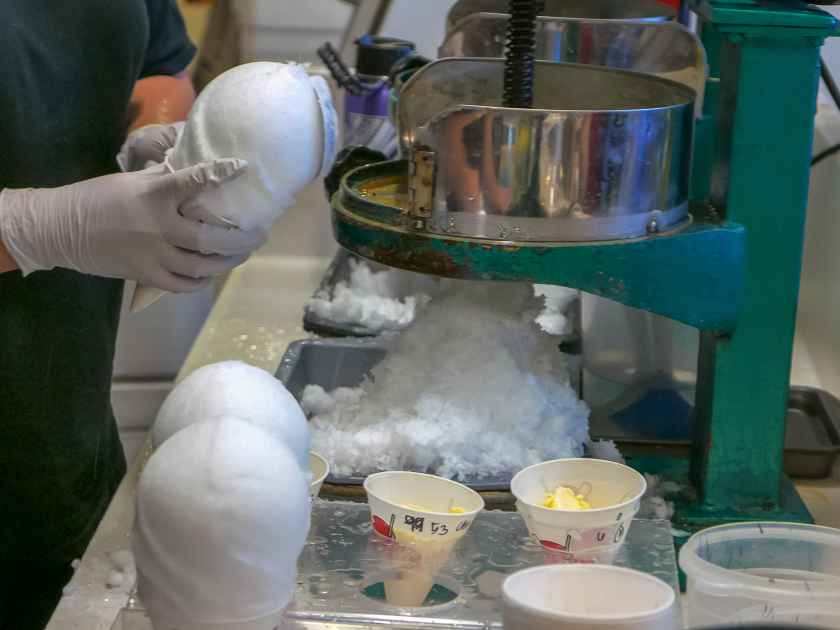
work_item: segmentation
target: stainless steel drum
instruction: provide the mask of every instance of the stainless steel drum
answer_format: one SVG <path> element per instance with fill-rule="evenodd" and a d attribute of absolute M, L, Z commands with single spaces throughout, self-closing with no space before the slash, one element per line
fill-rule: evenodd
<path fill-rule="evenodd" d="M 648 73 L 680 82 L 693 88 L 698 94 L 702 92 L 707 72 L 704 48 L 696 35 L 678 23 L 672 22 L 661 23 L 644 21 L 558 17 L 542 17 L 537 20 L 535 57 L 540 60 L 589 64 Z M 474 13 L 461 20 L 449 31 L 443 44 L 439 49 L 439 57 L 483 57 L 498 58 L 504 56 L 505 39 L 509 16 L 495 13 Z"/>
<path fill-rule="evenodd" d="M 544 9 L 541 13 L 545 16 L 602 19 L 613 19 L 661 22 L 675 19 L 676 11 L 657 0 L 635 0 L 631 2 L 626 0 L 545 0 Z M 458 0 L 449 11 L 446 22 L 447 31 L 455 28 L 460 21 L 474 13 L 493 13 L 506 14 L 508 9 L 508 0 Z"/>
<path fill-rule="evenodd" d="M 681 84 L 644 74 L 575 64 L 537 63 L 535 70 L 533 109 L 501 108 L 504 62 L 496 59 L 442 59 L 425 67 L 404 85 L 398 108 L 400 127 L 408 132 L 410 169 L 408 213 L 421 222 L 424 230 L 468 237 L 520 241 L 588 241 L 630 238 L 675 227 L 686 220 L 694 92 Z"/>

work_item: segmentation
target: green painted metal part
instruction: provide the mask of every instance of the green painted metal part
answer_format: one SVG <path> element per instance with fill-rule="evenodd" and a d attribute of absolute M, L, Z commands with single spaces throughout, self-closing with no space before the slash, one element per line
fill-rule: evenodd
<path fill-rule="evenodd" d="M 798 24 L 778 29 L 798 32 L 799 36 L 774 37 L 764 33 L 723 33 L 720 54 L 720 94 L 715 113 L 716 131 L 711 200 L 727 219 L 745 226 L 747 234 L 747 252 L 742 309 L 736 331 L 729 338 L 706 333 L 701 336 L 696 413 L 697 432 L 691 474 L 707 509 L 724 509 L 736 506 L 778 508 L 781 504 L 785 416 L 795 324 L 819 66 L 819 51 L 826 22 L 833 24 L 833 18 L 824 14 L 807 29 Z M 716 8 L 710 16 L 716 20 L 727 14 L 727 8 Z M 779 19 L 790 17 L 789 12 L 779 11 Z"/>
<path fill-rule="evenodd" d="M 573 287 L 634 307 L 652 311 L 701 329 L 724 333 L 733 330 L 738 317 L 739 297 L 743 290 L 741 270 L 744 266 L 744 229 L 736 224 L 717 222 L 698 214 L 692 224 L 680 230 L 642 239 L 593 243 L 558 243 L 518 244 L 429 234 L 412 230 L 410 220 L 397 208 L 373 202 L 357 192 L 370 182 L 390 178 L 406 178 L 406 162 L 390 162 L 367 166 L 350 172 L 345 179 L 340 193 L 333 198 L 333 223 L 335 236 L 341 245 L 364 257 L 392 266 L 418 272 L 471 280 L 523 281 Z"/>
<path fill-rule="evenodd" d="M 819 50 L 825 37 L 836 33 L 837 23 L 829 14 L 797 2 L 760 2 L 756 0 L 702 0 L 694 6 L 703 21 L 701 33 L 711 66 L 711 76 L 697 129 L 693 168 L 693 224 L 675 232 L 626 241 L 568 244 L 485 241 L 416 232 L 405 214 L 356 194 L 359 184 L 375 176 L 400 177 L 406 165 L 392 162 L 350 172 L 333 201 L 333 226 L 338 242 L 355 253 L 396 267 L 459 278 L 532 281 L 573 287 L 690 324 L 702 331 L 698 375 L 694 449 L 690 463 L 681 462 L 683 473 L 691 478 L 697 496 L 678 503 L 677 524 L 688 529 L 739 520 L 773 519 L 807 521 L 811 518 L 782 469 L 786 406 L 797 304 L 816 96 L 819 78 Z"/>

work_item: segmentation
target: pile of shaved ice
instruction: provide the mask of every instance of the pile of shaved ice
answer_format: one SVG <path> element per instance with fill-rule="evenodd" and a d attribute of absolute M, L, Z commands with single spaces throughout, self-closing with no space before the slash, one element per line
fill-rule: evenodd
<path fill-rule="evenodd" d="M 306 305 L 307 312 L 333 324 L 357 326 L 372 334 L 391 331 L 399 331 L 407 328 L 435 297 L 444 293 L 461 283 L 431 276 L 390 268 L 375 268 L 369 263 L 354 256 L 348 259 L 349 269 L 348 279 L 339 282 L 333 287 L 319 290 Z M 536 317 L 537 324 L 547 333 L 553 335 L 568 335 L 573 332 L 569 312 L 578 297 L 577 291 L 562 287 L 547 285 L 533 285 L 535 296 L 543 298 L 543 307 Z"/>
<path fill-rule="evenodd" d="M 311 419 L 313 448 L 330 460 L 334 476 L 364 475 L 381 470 L 410 470 L 433 473 L 453 479 L 507 478 L 524 467 L 550 459 L 582 456 L 588 440 L 588 409 L 569 384 L 570 378 L 565 356 L 558 350 L 558 337 L 545 332 L 534 320 L 546 311 L 546 296 L 537 295 L 530 284 L 449 282 L 408 329 L 389 339 L 387 357 L 373 369 L 361 386 L 328 392 L 317 386 L 306 387 L 301 404 Z"/>
<path fill-rule="evenodd" d="M 391 269 L 376 270 L 363 260 L 350 257 L 349 262 L 350 273 L 347 281 L 339 281 L 332 289 L 320 289 L 307 304 L 306 310 L 323 320 L 336 324 L 359 326 L 372 333 L 402 330 L 413 322 L 417 313 L 427 305 L 434 295 L 443 289 L 447 283 L 432 276 Z"/>

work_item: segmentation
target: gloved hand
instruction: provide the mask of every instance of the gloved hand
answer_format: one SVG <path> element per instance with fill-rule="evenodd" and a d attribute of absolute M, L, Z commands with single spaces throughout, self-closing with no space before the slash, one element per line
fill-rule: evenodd
<path fill-rule="evenodd" d="M 171 124 L 152 124 L 141 127 L 131 132 L 126 139 L 116 159 L 118 164 L 123 172 L 137 171 L 163 162 L 167 151 L 174 147 L 179 133 L 184 125 L 184 121 Z"/>
<path fill-rule="evenodd" d="M 234 159 L 220 159 L 171 173 L 162 164 L 134 173 L 109 175 L 54 189 L 4 189 L 0 195 L 0 238 L 25 275 L 37 270 L 61 267 L 100 276 L 134 280 L 172 292 L 188 292 L 202 288 L 208 278 L 225 272 L 245 261 L 250 253 L 265 242 L 266 233 L 259 229 L 248 231 L 211 225 L 184 217 L 201 215 L 200 202 L 196 197 L 202 191 L 219 186 L 243 173 L 248 163 Z"/>

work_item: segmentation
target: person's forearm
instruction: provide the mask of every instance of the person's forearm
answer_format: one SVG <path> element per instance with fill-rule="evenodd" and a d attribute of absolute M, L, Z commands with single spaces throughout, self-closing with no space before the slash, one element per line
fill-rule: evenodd
<path fill-rule="evenodd" d="M 10 255 L 1 239 L 0 242 L 0 274 L 1 274 L 18 269 L 18 265 Z"/>
<path fill-rule="evenodd" d="M 130 104 L 129 131 L 151 124 L 167 124 L 185 120 L 195 100 L 195 93 L 190 76 L 186 71 L 174 76 L 153 76 L 139 80 L 135 85 Z"/>

